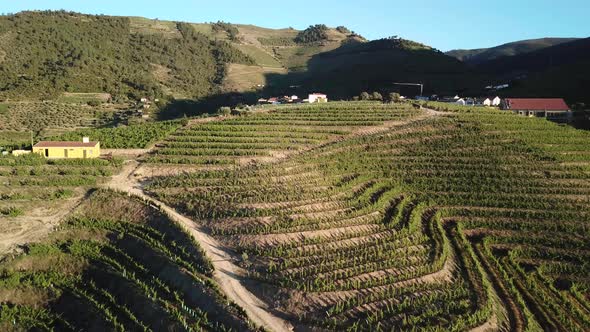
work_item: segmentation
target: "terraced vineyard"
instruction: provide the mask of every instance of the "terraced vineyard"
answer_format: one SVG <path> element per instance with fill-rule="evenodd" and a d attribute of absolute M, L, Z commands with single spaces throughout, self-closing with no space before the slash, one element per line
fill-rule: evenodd
<path fill-rule="evenodd" d="M 162 142 L 147 161 L 156 164 L 182 164 L 206 167 L 213 165 L 217 168 L 250 163 L 276 160 L 291 154 L 309 149 L 331 140 L 341 139 L 346 135 L 373 126 L 380 126 L 412 116 L 419 116 L 418 112 L 408 112 L 405 107 L 389 105 L 379 105 L 367 103 L 360 103 L 353 105 L 342 103 L 335 103 L 329 106 L 308 106 L 300 105 L 275 109 L 265 112 L 259 112 L 236 118 L 228 119 L 220 122 L 198 123 L 179 130 Z"/>
<path fill-rule="evenodd" d="M 150 160 L 156 162 L 233 165 L 227 167 L 152 179 L 148 189 L 153 195 L 204 224 L 216 238 L 242 256 L 242 265 L 259 286 L 253 290 L 273 306 L 272 310 L 291 319 L 301 328 L 337 330 L 459 330 L 478 329 L 586 331 L 590 328 L 590 134 L 547 122 L 485 109 L 469 109 L 445 113 L 415 110 L 411 107 L 364 103 L 331 103 L 327 105 L 277 109 L 273 112 L 196 126 L 174 133 Z M 250 163 L 238 168 L 245 156 L 249 160 L 272 159 L 273 163 Z"/>
<path fill-rule="evenodd" d="M 100 184 L 120 169 L 120 160 L 109 161 L 96 159 L 76 160 L 49 160 L 37 155 L 27 155 L 19 157 L 5 156 L 0 156 L 0 253 L 4 253 L 5 249 L 36 239 L 50 230 L 78 204 L 88 190 Z"/>
<path fill-rule="evenodd" d="M 27 246 L 23 255 L 14 256 L 0 263 L 0 318 L 0 330 L 5 331 L 18 330 L 41 331 L 215 331 L 248 331 L 253 329 L 241 309 L 229 302 L 220 292 L 212 279 L 212 265 L 204 256 L 198 244 L 175 223 L 157 209 L 136 198 L 106 190 L 96 190 L 76 212 L 45 240 Z"/>
<path fill-rule="evenodd" d="M 5 111 L 0 113 L 4 119 L 0 124 L 0 131 L 7 130 L 23 130 L 39 132 L 45 130 L 55 130 L 66 131 L 81 127 L 86 127 L 99 126 L 106 123 L 115 111 L 107 108 L 94 108 L 87 105 L 63 103 L 52 101 L 44 101 L 42 102 L 13 102 L 0 104 L 6 107 Z"/>

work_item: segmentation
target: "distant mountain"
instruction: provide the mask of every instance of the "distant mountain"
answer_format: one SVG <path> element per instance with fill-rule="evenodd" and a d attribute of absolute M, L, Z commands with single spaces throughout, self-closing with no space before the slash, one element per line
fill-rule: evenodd
<path fill-rule="evenodd" d="M 509 57 L 504 57 L 480 63 L 476 67 L 477 74 L 487 77 L 495 77 L 497 82 L 511 82 L 512 87 L 503 93 L 522 96 L 563 97 L 571 102 L 578 101 L 590 102 L 590 53 L 590 38 L 585 38 L 563 43 L 535 51 Z"/>
<path fill-rule="evenodd" d="M 447 55 L 452 56 L 468 64 L 477 64 L 506 56 L 513 56 L 534 51 L 572 41 L 576 40 L 578 38 L 543 38 L 541 39 L 537 39 L 525 40 L 513 42 L 490 48 L 486 48 L 466 50 L 453 50 L 446 52 Z"/>

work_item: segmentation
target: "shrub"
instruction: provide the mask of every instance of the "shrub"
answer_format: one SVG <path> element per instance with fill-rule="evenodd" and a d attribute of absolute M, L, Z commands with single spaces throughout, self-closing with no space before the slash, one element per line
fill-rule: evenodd
<path fill-rule="evenodd" d="M 373 92 L 372 96 L 371 97 L 373 100 L 377 100 L 382 101 L 383 99 L 382 95 L 378 92 Z"/>
<path fill-rule="evenodd" d="M 351 33 L 351 31 L 347 28 L 344 26 L 339 26 L 335 29 L 339 32 L 343 34 L 346 34 L 347 35 Z"/>
<path fill-rule="evenodd" d="M 223 106 L 225 107 L 220 107 L 217 112 L 218 115 L 225 116 L 232 114 L 230 113 L 232 112 L 230 107 L 227 107 Z"/>
<path fill-rule="evenodd" d="M 316 24 L 318 25 L 313 25 L 302 31 L 295 37 L 295 42 L 303 44 L 318 42 L 328 39 L 327 30 L 328 32 L 328 27 L 323 24 Z"/>
<path fill-rule="evenodd" d="M 393 92 L 391 92 L 388 98 L 389 102 L 397 103 L 398 102 L 402 99 L 399 98 L 401 97 L 399 93 Z"/>

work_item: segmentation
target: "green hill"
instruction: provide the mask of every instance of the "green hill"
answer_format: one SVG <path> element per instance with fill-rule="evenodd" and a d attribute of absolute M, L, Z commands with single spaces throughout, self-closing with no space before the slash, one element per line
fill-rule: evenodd
<path fill-rule="evenodd" d="M 530 52 L 576 40 L 576 38 L 543 38 L 539 39 L 524 40 L 508 43 L 494 47 L 477 49 L 465 50 L 461 49 L 457 50 L 453 50 L 446 52 L 447 55 L 452 56 L 464 62 L 471 64 L 479 64 L 479 63 L 507 56 L 512 56 Z"/>
<path fill-rule="evenodd" d="M 226 64 L 231 62 L 249 64 L 255 63 L 252 59 L 226 42 L 212 39 L 200 33 L 191 24 L 140 20 L 123 17 L 97 16 L 65 12 L 48 12 L 25 12 L 0 17 L 0 98 L 20 99 L 25 98 L 54 98 L 64 92 L 108 92 L 116 98 L 171 95 L 177 97 L 199 98 L 216 92 L 225 74 Z"/>

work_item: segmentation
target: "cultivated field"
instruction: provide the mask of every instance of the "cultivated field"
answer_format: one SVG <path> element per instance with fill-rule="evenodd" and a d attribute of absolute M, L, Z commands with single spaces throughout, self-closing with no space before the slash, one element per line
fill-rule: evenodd
<path fill-rule="evenodd" d="M 83 104 L 79 104 L 68 102 L 46 101 L 41 102 L 29 101 L 24 102 L 5 102 L 0 104 L 0 114 L 4 120 L 0 122 L 0 131 L 7 130 L 23 130 L 39 132 L 42 131 L 66 131 L 81 127 L 90 127 L 103 125 L 113 118 L 117 110 L 108 106 L 100 107 L 93 107 Z"/>
<path fill-rule="evenodd" d="M 0 256 L 8 249 L 13 247 L 41 237 L 53 228 L 76 207 L 83 198 L 85 193 L 89 188 L 94 187 L 105 181 L 108 177 L 118 172 L 120 161 L 116 160 L 109 161 L 93 159 L 83 160 L 47 160 L 37 155 L 27 155 L 19 157 L 6 156 L 0 157 Z"/>
<path fill-rule="evenodd" d="M 279 109 L 270 113 L 183 129 L 170 137 L 151 160 L 159 162 L 235 165 L 225 168 L 154 179 L 147 189 L 158 199 L 203 222 L 219 241 L 236 251 L 254 283 L 252 290 L 267 301 L 278 315 L 284 315 L 302 328 L 370 330 L 448 330 L 487 329 L 584 331 L 590 329 L 589 229 L 590 211 L 590 134 L 540 120 L 484 109 L 435 112 L 378 104 L 334 104 Z M 250 160 L 266 158 L 273 163 L 257 163 L 235 168 L 245 156 Z"/>
<path fill-rule="evenodd" d="M 272 330 L 286 330 L 285 319 L 298 330 L 373 331 L 408 330 L 443 331 L 541 330 L 556 331 L 588 331 L 590 325 L 590 134 L 536 118 L 527 118 L 489 109 L 452 108 L 441 104 L 418 110 L 409 104 L 341 103 L 271 107 L 246 115 L 190 121 L 167 136 L 142 161 L 130 161 L 107 186 L 138 195 L 170 213 L 170 219 L 141 200 L 101 189 L 77 201 L 81 205 L 41 244 L 26 247 L 27 255 L 7 260 L 0 267 L 0 302 L 6 303 L 0 316 L 7 325 L 17 316 L 20 327 L 48 326 L 84 329 L 86 325 L 58 300 L 71 295 L 87 307 L 88 321 L 109 329 L 159 329 L 163 324 L 183 330 L 251 329 L 241 311 L 224 302 L 214 283 L 247 312 L 253 321 Z M 27 207 L 49 201 L 37 188 L 69 189 L 81 191 L 101 183 L 119 167 L 118 161 L 84 165 L 49 163 L 32 158 L 5 158 L 2 193 L 5 216 L 0 219 L 14 222 Z M 40 263 L 40 273 L 31 273 L 40 257 L 61 262 L 50 269 Z M 165 318 L 165 323 L 157 322 L 136 307 L 140 303 Z M 211 261 L 203 258 L 201 249 L 178 228 L 180 224 L 199 241 Z M 170 175 L 155 176 L 141 169 L 144 164 L 157 171 L 168 168 Z M 120 289 L 96 276 L 112 275 Z M 211 310 L 204 303 L 218 309 L 204 318 L 203 311 Z M 121 292 L 131 292 L 132 298 L 126 303 Z M 198 277 L 206 282 L 194 291 Z M 66 268 L 62 260 L 76 263 Z"/>
<path fill-rule="evenodd" d="M 41 243 L 29 245 L 25 248 L 26 254 L 10 258 L 0 264 L 0 303 L 9 303 L 0 305 L 0 330 L 71 331 L 161 331 L 165 330 L 186 331 L 247 331 L 252 329 L 242 310 L 229 302 L 212 279 L 212 266 L 192 237 L 164 214 L 141 200 L 107 190 L 98 190 L 93 193 L 60 227 Z"/>

